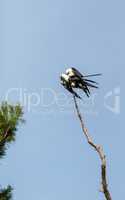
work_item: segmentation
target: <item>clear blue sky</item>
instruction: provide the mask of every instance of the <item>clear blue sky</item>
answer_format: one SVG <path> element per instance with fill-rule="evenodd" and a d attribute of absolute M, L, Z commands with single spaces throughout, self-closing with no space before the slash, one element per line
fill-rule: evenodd
<path fill-rule="evenodd" d="M 25 110 L 25 116 L 26 124 L 20 127 L 17 133 L 17 140 L 8 150 L 6 158 L 0 161 L 0 184 L 4 186 L 10 184 L 14 186 L 14 200 L 76 200 L 104 199 L 102 194 L 99 193 L 100 177 L 100 168 L 98 156 L 87 144 L 82 134 L 79 123 L 74 113 L 71 96 L 59 85 L 59 74 L 65 70 L 67 66 L 76 66 L 81 72 L 90 73 L 95 73 L 100 72 L 104 75 L 96 80 L 100 83 L 100 89 L 94 99 L 94 104 L 85 97 L 85 103 L 81 107 L 88 127 L 94 139 L 97 143 L 101 143 L 104 147 L 108 162 L 108 176 L 113 200 L 118 199 L 122 199 L 125 195 L 124 184 L 125 176 L 124 171 L 125 167 L 124 150 L 124 146 L 125 136 L 123 130 L 123 116 L 119 109 L 120 103 L 120 87 L 123 82 L 123 78 L 125 63 L 125 1 L 107 0 L 103 1 L 95 0 L 60 0 L 62 1 L 54 0 L 0 0 L 0 64 L 1 74 L 0 83 L 1 87 L 0 92 L 0 98 L 2 101 L 10 88 L 22 88 L 23 94 L 26 93 L 26 97 L 34 93 L 40 94 L 41 88 L 49 88 L 54 91 L 56 98 L 51 105 L 44 107 L 43 104 L 36 106 L 32 106 L 28 113 L 26 105 Z M 50 104 L 54 98 L 50 91 L 45 91 L 44 104 Z M 11 102 L 20 101 L 15 91 L 10 97 Z M 62 92 L 69 99 L 61 99 Z M 32 103 L 36 101 L 36 96 L 32 97 Z M 115 91 L 119 94 L 110 94 Z"/>

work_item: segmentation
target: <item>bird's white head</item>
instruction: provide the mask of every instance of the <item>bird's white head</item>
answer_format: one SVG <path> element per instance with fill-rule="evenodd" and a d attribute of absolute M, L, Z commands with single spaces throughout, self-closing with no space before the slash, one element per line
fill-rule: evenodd
<path fill-rule="evenodd" d="M 66 68 L 66 73 L 67 75 L 71 73 L 72 72 L 72 68 L 68 68 L 67 70 Z"/>
<path fill-rule="evenodd" d="M 67 74 L 62 73 L 61 76 L 65 81 L 69 81 L 69 78 Z"/>

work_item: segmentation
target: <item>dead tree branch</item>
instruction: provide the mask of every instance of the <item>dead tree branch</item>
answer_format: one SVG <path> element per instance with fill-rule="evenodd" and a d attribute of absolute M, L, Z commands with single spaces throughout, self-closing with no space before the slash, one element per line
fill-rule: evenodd
<path fill-rule="evenodd" d="M 83 133 L 86 138 L 87 142 L 91 145 L 98 154 L 100 158 L 101 162 L 101 189 L 102 187 L 101 191 L 103 192 L 106 199 L 107 200 L 112 200 L 110 193 L 108 189 L 107 179 L 106 166 L 106 157 L 103 150 L 102 146 L 98 145 L 95 144 L 90 136 L 86 127 L 85 126 L 84 121 L 79 110 L 79 109 L 75 95 L 74 97 L 73 95 L 75 106 L 77 113 L 78 118 L 79 118 Z"/>

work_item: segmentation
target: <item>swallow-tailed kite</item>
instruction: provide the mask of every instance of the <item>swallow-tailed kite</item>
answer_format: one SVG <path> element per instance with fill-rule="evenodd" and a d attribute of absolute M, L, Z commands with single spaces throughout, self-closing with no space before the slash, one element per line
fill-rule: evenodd
<path fill-rule="evenodd" d="M 68 68 L 66 71 L 66 73 L 61 75 L 61 84 L 70 92 L 76 96 L 76 97 L 81 98 L 73 89 L 74 88 L 78 88 L 83 90 L 87 96 L 88 98 L 90 95 L 90 88 L 98 88 L 97 83 L 98 85 L 98 83 L 92 80 L 86 78 L 88 77 L 97 76 L 102 75 L 100 74 L 96 74 L 86 75 L 82 75 L 77 69 L 73 68 Z"/>
<path fill-rule="evenodd" d="M 98 88 L 97 86 L 98 83 L 92 80 L 88 79 L 86 79 L 87 77 L 98 76 L 102 74 L 96 74 L 86 75 L 86 76 L 81 74 L 77 69 L 73 68 L 68 68 L 66 71 L 66 75 L 68 75 L 71 86 L 71 87 L 75 88 L 79 88 L 83 90 L 88 97 L 90 96 L 90 92 L 89 88 L 91 87 L 94 88 Z M 94 85 L 95 83 L 96 85 Z"/>

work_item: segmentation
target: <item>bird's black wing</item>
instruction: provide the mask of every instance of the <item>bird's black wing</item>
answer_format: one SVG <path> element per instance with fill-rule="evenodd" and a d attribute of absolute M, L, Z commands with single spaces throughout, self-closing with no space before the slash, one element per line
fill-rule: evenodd
<path fill-rule="evenodd" d="M 83 76 L 77 69 L 72 67 L 72 69 L 77 77 L 82 78 L 83 78 Z"/>
<path fill-rule="evenodd" d="M 95 84 L 99 85 L 98 84 L 98 83 L 92 80 L 88 79 L 83 79 L 85 78 L 80 79 L 76 76 L 75 77 L 71 77 L 69 78 L 70 82 L 75 81 L 79 81 L 79 79 L 82 84 L 86 83 L 84 82 L 89 82 Z"/>
<path fill-rule="evenodd" d="M 77 84 L 76 88 L 80 88 L 84 91 L 88 98 L 90 96 L 90 92 L 88 86 L 90 86 L 90 84 L 82 78 L 78 79 L 80 78 L 76 76 L 74 77 L 70 77 L 69 81 L 72 82 L 76 82 L 76 86 Z M 93 87 L 94 87 L 94 86 L 93 85 Z M 96 86 L 95 85 L 95 87 L 96 87 Z"/>

